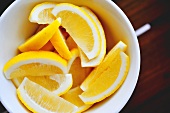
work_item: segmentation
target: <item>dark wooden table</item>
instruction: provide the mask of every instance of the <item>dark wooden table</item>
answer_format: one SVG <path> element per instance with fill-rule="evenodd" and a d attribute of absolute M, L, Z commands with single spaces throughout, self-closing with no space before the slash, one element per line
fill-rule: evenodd
<path fill-rule="evenodd" d="M 170 0 L 113 0 L 126 14 L 130 20 L 133 26 L 136 30 L 141 27 L 145 24 L 149 23 L 151 25 L 151 29 L 138 37 L 141 53 L 141 68 L 139 77 L 137 85 L 134 92 L 132 96 L 126 105 L 122 110 L 121 113 L 170 113 Z M 0 0 L 0 15 L 6 7 L 14 1 L 12 0 Z M 5 108 L 0 104 L 0 113 L 5 113 Z"/>

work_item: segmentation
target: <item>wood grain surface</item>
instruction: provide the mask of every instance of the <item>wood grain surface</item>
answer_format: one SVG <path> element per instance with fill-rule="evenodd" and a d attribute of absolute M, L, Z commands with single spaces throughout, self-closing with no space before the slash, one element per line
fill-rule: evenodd
<path fill-rule="evenodd" d="M 139 28 L 148 23 L 151 25 L 151 29 L 138 37 L 141 53 L 141 68 L 137 85 L 133 94 L 130 99 L 126 105 L 122 110 L 121 113 L 166 113 L 170 112 L 170 0 L 112 0 L 123 10 L 130 20 L 135 30 Z M 13 0 L 0 0 L 0 15 L 5 10 L 7 6 L 13 2 Z M 4 107 L 0 104 L 0 113 L 4 113 L 7 112 Z"/>
<path fill-rule="evenodd" d="M 132 96 L 126 105 L 122 110 L 121 113 L 166 113 L 170 112 L 170 1 L 168 0 L 114 0 L 115 3 L 123 10 L 130 20 L 135 29 L 139 28 L 143 25 L 147 23 L 151 24 L 151 28 L 149 31 L 138 37 L 141 53 L 141 68 L 139 77 L 137 85 L 134 92 Z"/>

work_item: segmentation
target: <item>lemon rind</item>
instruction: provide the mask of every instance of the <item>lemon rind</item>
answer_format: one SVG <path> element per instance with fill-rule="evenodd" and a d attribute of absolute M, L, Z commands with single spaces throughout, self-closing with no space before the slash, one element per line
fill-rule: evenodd
<path fill-rule="evenodd" d="M 127 75 L 129 67 L 129 57 L 123 52 L 120 53 L 120 54 L 122 61 L 123 66 L 122 64 L 121 66 L 118 77 L 111 87 L 110 87 L 105 91 L 102 93 L 95 96 L 89 97 L 87 97 L 83 95 L 85 93 L 83 93 L 80 95 L 79 96 L 85 104 L 92 104 L 100 101 L 104 99 L 114 93 L 123 83 Z"/>

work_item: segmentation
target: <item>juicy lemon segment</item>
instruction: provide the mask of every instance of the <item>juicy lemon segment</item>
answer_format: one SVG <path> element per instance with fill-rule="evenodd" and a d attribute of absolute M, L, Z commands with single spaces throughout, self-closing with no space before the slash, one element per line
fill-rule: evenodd
<path fill-rule="evenodd" d="M 56 18 L 51 12 L 56 5 L 55 3 L 51 3 L 45 2 L 46 3 L 42 3 L 35 6 L 32 10 L 29 17 L 30 22 L 32 22 L 40 24 L 49 24 L 53 22 Z"/>
<path fill-rule="evenodd" d="M 55 80 L 50 79 L 50 76 L 27 76 L 28 79 L 36 83 L 49 90 L 49 91 L 53 91 L 57 89 L 59 86 L 58 82 L 54 81 Z M 16 77 L 18 78 L 13 78 L 12 80 L 16 87 L 17 88 L 18 88 L 20 84 L 21 84 L 25 77 Z"/>
<path fill-rule="evenodd" d="M 81 67 L 81 61 L 79 56 L 79 52 L 78 49 L 75 49 L 71 50 L 71 52 L 73 57 L 68 61 L 68 72 L 72 74 L 73 80 L 73 84 L 72 88 L 79 86 L 89 74 L 91 72 L 92 68 L 90 67 Z"/>
<path fill-rule="evenodd" d="M 18 55 L 9 60 L 5 65 L 3 69 L 4 74 L 7 79 L 11 79 L 16 77 L 31 76 L 44 76 L 44 75 L 48 76 L 58 74 L 66 74 L 67 72 L 67 61 L 61 57 L 57 54 L 49 51 L 31 51 L 29 52 L 25 52 Z"/>
<path fill-rule="evenodd" d="M 59 96 L 65 93 L 71 88 L 73 83 L 72 79 L 72 75 L 70 74 L 55 74 L 57 75 L 47 76 L 27 76 L 28 79 L 40 85 L 46 89 L 54 93 Z M 24 79 L 24 77 L 17 77 L 19 78 L 13 78 L 12 81 L 15 85 L 17 89 L 18 88 L 20 84 L 21 84 Z"/>
<path fill-rule="evenodd" d="M 17 90 L 17 95 L 18 97 L 25 106 L 31 111 L 37 113 L 71 113 L 77 110 L 77 106 L 76 106 L 60 97 L 53 93 L 52 93 L 46 89 L 39 85 L 33 82 L 26 78 L 25 78 Z"/>
<path fill-rule="evenodd" d="M 64 37 L 58 28 L 56 32 L 50 40 L 52 44 L 56 50 L 61 56 L 67 60 L 69 60 L 72 56 L 70 51 L 67 45 L 66 44 Z"/>
<path fill-rule="evenodd" d="M 94 104 L 86 104 L 80 99 L 79 95 L 84 92 L 80 89 L 79 85 L 78 87 L 76 87 L 72 89 L 71 88 L 68 92 L 61 96 L 61 97 L 70 102 L 78 107 L 77 111 L 76 112 L 76 113 L 80 113 L 86 110 L 92 106 Z"/>
<path fill-rule="evenodd" d="M 80 87 L 81 87 L 82 90 L 85 91 L 89 88 L 92 83 L 94 83 L 94 82 L 101 74 L 101 72 L 102 74 L 104 69 L 105 71 L 110 64 L 116 57 L 117 54 L 121 51 L 125 51 L 127 47 L 128 46 L 121 41 L 119 42 L 113 47 L 111 51 L 109 51 L 109 52 L 104 59 L 100 64 L 101 65 L 99 65 L 95 68 L 94 69 L 89 75 L 83 82 Z"/>
<path fill-rule="evenodd" d="M 104 99 L 112 94 L 121 86 L 125 79 L 127 75 L 129 68 L 129 58 L 125 53 L 120 51 L 119 54 L 116 55 L 116 59 L 110 63 L 110 64 L 105 71 L 104 69 L 103 72 L 101 74 L 91 86 L 85 91 L 80 95 L 80 97 L 84 103 L 88 104 L 92 104 L 100 101 Z"/>
<path fill-rule="evenodd" d="M 90 17 L 95 21 L 100 33 L 101 41 L 100 52 L 98 56 L 90 60 L 89 60 L 85 54 L 80 50 L 80 54 L 81 62 L 82 67 L 95 67 L 100 64 L 103 60 L 105 56 L 106 52 L 106 40 L 104 31 L 102 26 L 99 20 L 95 14 L 89 9 L 86 7 L 81 7 L 81 9 L 82 9 L 86 12 L 87 12 Z"/>
<path fill-rule="evenodd" d="M 24 43 L 17 48 L 22 52 L 30 51 L 34 51 L 38 50 L 44 46 L 52 37 L 56 31 L 59 27 L 60 26 L 60 22 L 57 20 L 55 20 L 55 21 L 40 31 L 36 34 L 34 35 L 30 38 Z"/>
<path fill-rule="evenodd" d="M 70 35 L 79 47 L 86 55 L 89 59 L 90 59 L 94 58 L 99 55 L 100 49 L 100 45 L 101 41 L 98 29 L 95 23 L 88 14 L 79 7 L 72 4 L 66 3 L 59 3 L 61 4 L 57 4 L 55 8 L 53 9 L 52 14 L 53 14 L 57 17 L 55 18 L 61 18 L 61 26 L 65 28 L 66 30 Z"/>

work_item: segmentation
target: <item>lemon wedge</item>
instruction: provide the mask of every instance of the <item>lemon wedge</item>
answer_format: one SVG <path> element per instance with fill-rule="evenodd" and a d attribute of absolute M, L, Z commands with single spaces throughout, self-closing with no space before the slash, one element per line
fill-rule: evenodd
<path fill-rule="evenodd" d="M 57 29 L 57 30 L 53 36 L 50 40 L 50 41 L 56 50 L 61 56 L 67 60 L 69 60 L 72 56 L 70 51 L 67 45 L 64 37 L 59 29 Z"/>
<path fill-rule="evenodd" d="M 95 67 L 100 64 L 103 60 L 105 56 L 106 52 L 106 40 L 104 30 L 98 18 L 97 17 L 89 8 L 85 7 L 81 7 L 81 9 L 82 9 L 86 12 L 87 12 L 90 17 L 95 21 L 100 33 L 101 41 L 100 52 L 98 56 L 94 58 L 89 60 L 85 54 L 80 49 L 80 53 L 81 63 L 82 67 Z"/>
<path fill-rule="evenodd" d="M 54 50 L 54 46 L 52 45 L 50 41 L 49 41 L 41 48 L 40 49 L 40 50 L 49 51 L 53 51 Z M 35 33 L 36 34 L 43 29 L 49 25 L 46 24 L 40 24 L 37 29 Z"/>
<path fill-rule="evenodd" d="M 58 3 L 55 8 L 52 10 L 52 14 L 57 18 L 61 18 L 61 26 L 65 28 L 66 30 L 76 43 L 79 47 L 85 54 L 88 58 L 88 59 L 92 59 L 98 56 L 100 51 L 101 41 L 98 28 L 97 27 L 94 20 L 84 11 L 79 7 L 75 5 L 67 3 Z"/>
<path fill-rule="evenodd" d="M 60 24 L 59 20 L 56 20 L 49 25 L 40 31 L 36 34 L 34 35 L 25 42 L 18 47 L 18 49 L 22 52 L 31 51 L 35 51 L 41 49 L 52 37 L 57 30 L 59 28 Z"/>
<path fill-rule="evenodd" d="M 29 52 L 25 52 L 18 55 L 9 60 L 4 66 L 3 70 L 4 74 L 7 79 L 10 79 L 18 77 L 29 76 L 44 76 L 44 75 L 48 76 L 58 74 L 67 74 L 67 61 L 61 57 L 57 54 L 53 52 L 47 51 L 31 51 Z"/>
<path fill-rule="evenodd" d="M 25 77 L 25 78 L 17 90 L 17 95 L 21 102 L 31 111 L 35 113 L 72 113 L 77 110 L 77 106 L 67 101 L 53 93 L 52 93 L 46 89 L 39 85 L 31 81 Z"/>
<path fill-rule="evenodd" d="M 50 24 L 56 19 L 54 15 L 52 14 L 51 13 L 51 12 L 56 5 L 55 3 L 44 2 L 44 3 L 39 4 L 34 7 L 31 12 L 29 16 L 30 23 L 31 22 L 41 24 Z"/>
<path fill-rule="evenodd" d="M 107 69 L 107 68 L 110 64 L 116 57 L 115 56 L 117 52 L 118 54 L 118 51 L 125 51 L 127 47 L 127 45 L 121 41 L 119 41 L 109 52 L 104 59 L 100 65 L 95 68 L 94 69 L 83 82 L 80 87 L 81 87 L 82 90 L 85 91 L 89 88 L 92 83 L 94 83 L 94 81 L 102 74 L 100 73 L 104 73 L 102 72 Z"/>
<path fill-rule="evenodd" d="M 73 83 L 72 79 L 72 75 L 70 74 L 55 74 L 57 75 L 47 76 L 27 76 L 28 79 L 40 85 L 50 91 L 54 93 L 59 96 L 65 93 L 71 88 Z M 16 87 L 17 88 L 18 88 L 24 79 L 26 77 L 20 77 L 16 78 L 13 78 L 12 81 Z"/>
<path fill-rule="evenodd" d="M 88 104 L 92 104 L 101 101 L 115 92 L 123 83 L 128 73 L 129 67 L 129 57 L 123 52 L 119 49 L 113 53 L 115 54 L 115 55 L 111 57 L 115 57 L 109 64 L 105 69 L 100 69 L 103 71 L 100 73 L 100 77 L 99 75 L 94 73 L 93 77 L 94 76 L 97 76 L 97 79 L 91 83 L 89 88 L 80 95 L 80 97 L 84 103 Z"/>

